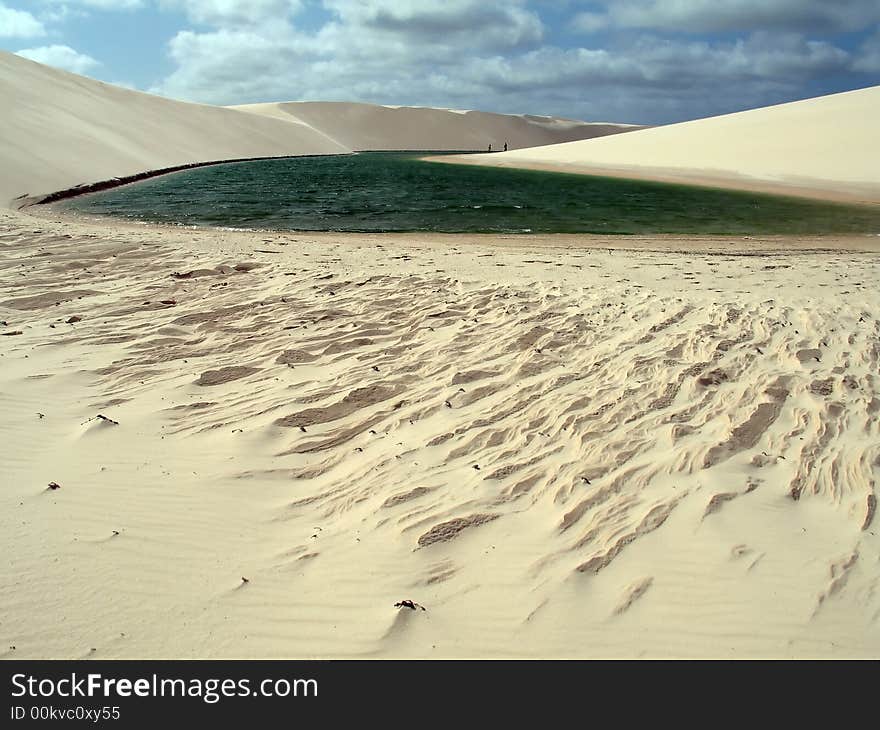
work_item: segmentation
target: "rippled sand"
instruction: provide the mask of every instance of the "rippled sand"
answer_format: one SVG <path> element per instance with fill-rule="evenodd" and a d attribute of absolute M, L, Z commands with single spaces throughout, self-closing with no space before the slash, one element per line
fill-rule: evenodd
<path fill-rule="evenodd" d="M 878 237 L 838 240 L 330 235 L 172 229 L 0 212 L 0 443 L 4 444 L 0 498 L 0 657 L 268 657 L 410 656 L 447 657 L 877 656 L 880 646 L 875 476 L 880 465 L 880 309 Z M 427 610 L 393 606 L 407 598 Z"/>

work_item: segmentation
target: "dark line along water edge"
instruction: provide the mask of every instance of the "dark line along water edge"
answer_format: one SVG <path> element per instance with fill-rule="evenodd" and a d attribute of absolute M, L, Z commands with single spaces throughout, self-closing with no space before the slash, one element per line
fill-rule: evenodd
<path fill-rule="evenodd" d="M 756 193 L 616 178 L 430 162 L 417 159 L 431 152 L 411 153 L 361 153 L 353 155 L 260 160 L 196 168 L 76 198 L 63 204 L 65 208 L 146 221 L 201 226 L 310 231 L 368 232 L 677 234 L 779 234 L 880 233 L 880 206 L 855 206 Z"/>

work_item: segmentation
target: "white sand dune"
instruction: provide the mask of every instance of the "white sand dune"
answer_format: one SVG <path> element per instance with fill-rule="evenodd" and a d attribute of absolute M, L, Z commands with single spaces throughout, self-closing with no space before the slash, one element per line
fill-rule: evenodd
<path fill-rule="evenodd" d="M 660 180 L 782 192 L 827 198 L 842 198 L 880 202 L 880 145 L 877 138 L 880 127 L 880 85 L 870 88 L 661 127 L 639 130 L 629 134 L 492 155 L 472 156 L 444 161 L 650 178 Z"/>
<path fill-rule="evenodd" d="M 305 124 L 247 114 L 224 108 L 180 102 L 117 87 L 39 64 L 6 52 L 0 52 L 0 170 L 0 206 L 21 195 L 36 196 L 80 185 L 189 163 L 256 157 L 350 152 L 346 147 Z"/>
<path fill-rule="evenodd" d="M 591 123 L 529 115 L 507 115 L 483 112 L 415 107 L 399 107 L 347 102 L 287 102 L 236 106 L 231 108 L 282 119 L 294 119 L 321 130 L 342 144 L 355 150 L 486 150 L 491 143 L 494 150 L 501 150 L 506 141 L 511 149 L 517 149 L 597 137 L 631 131 L 640 127 L 608 123 Z"/>

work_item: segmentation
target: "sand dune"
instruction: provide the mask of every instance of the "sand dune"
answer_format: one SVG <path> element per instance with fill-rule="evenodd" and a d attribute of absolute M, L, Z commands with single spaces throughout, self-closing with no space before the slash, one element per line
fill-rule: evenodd
<path fill-rule="evenodd" d="M 42 65 L 6 52 L 0 52 L 0 125 L 3 131 L 0 141 L 0 206 L 21 195 L 36 196 L 79 185 L 188 163 L 254 157 L 305 154 L 344 153 L 351 150 L 305 124 L 257 116 L 223 108 L 174 101 L 110 85 Z"/>
<path fill-rule="evenodd" d="M 320 130 L 347 147 L 357 150 L 486 150 L 490 143 L 494 150 L 501 150 L 505 142 L 514 149 L 578 140 L 631 131 L 640 128 L 633 125 L 594 123 L 528 115 L 506 115 L 482 112 L 414 107 L 397 107 L 345 102 L 288 102 L 237 106 L 231 108 L 282 119 L 294 119 Z"/>
<path fill-rule="evenodd" d="M 791 193 L 815 197 L 853 199 L 880 203 L 880 145 L 876 144 L 880 115 L 880 86 L 870 88 L 662 127 L 639 130 L 630 134 L 499 154 L 444 160 L 471 163 L 615 175 Z"/>
<path fill-rule="evenodd" d="M 880 649 L 875 487 L 878 459 L 880 301 L 877 254 L 845 250 L 861 241 L 626 239 L 631 250 L 608 250 L 622 239 L 364 236 L 194 230 L 73 222 L 49 217 L 0 214 L 0 374 L 2 465 L 0 655 L 21 657 L 488 656 L 876 656 Z M 427 611 L 394 606 L 407 598 Z"/>

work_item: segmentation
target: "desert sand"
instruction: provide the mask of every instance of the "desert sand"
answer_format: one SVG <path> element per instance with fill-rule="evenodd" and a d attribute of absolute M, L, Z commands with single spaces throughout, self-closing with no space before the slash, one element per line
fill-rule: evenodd
<path fill-rule="evenodd" d="M 850 240 L 831 250 L 825 241 L 626 241 L 558 237 L 514 239 L 327 235 L 168 229 L 4 213 L 0 243 L 0 391 L 3 395 L 2 594 L 1 655 L 37 657 L 619 656 L 876 656 L 880 649 L 875 482 L 878 459 L 879 257 Z M 405 598 L 427 607 L 425 612 L 393 607 Z"/>
<path fill-rule="evenodd" d="M 231 108 L 281 119 L 294 120 L 321 130 L 333 139 L 354 150 L 486 150 L 491 143 L 494 151 L 501 151 L 506 142 L 511 150 L 592 138 L 632 131 L 641 127 L 634 125 L 586 122 L 530 115 L 507 115 L 468 110 L 463 111 L 414 107 L 392 107 L 369 104 L 340 102 L 290 102 L 235 106 Z"/>
<path fill-rule="evenodd" d="M 666 126 L 638 130 L 626 135 L 566 143 L 496 154 L 438 158 L 442 162 L 506 166 L 627 177 L 761 191 L 809 197 L 873 203 L 880 203 L 880 147 L 877 143 L 877 131 L 880 118 L 880 85 L 864 89 Z"/>
<path fill-rule="evenodd" d="M 0 657 L 876 657 L 880 651 L 876 494 L 880 345 L 880 236 L 770 238 L 358 235 L 194 229 L 76 217 L 49 206 L 0 210 L 0 555 Z M 4 194 L 169 160 L 131 157 L 131 139 L 105 155 L 106 171 L 39 131 L 15 128 L 33 144 L 2 148 Z M 46 119 L 57 137 L 80 134 L 92 104 L 110 104 L 116 92 L 105 88 L 66 120 L 40 109 L 37 77 L 30 120 Z M 223 145 L 204 134 L 204 154 Z M 113 146 L 95 137 L 96 156 Z M 42 143 L 60 159 L 37 157 Z M 395 607 L 407 599 L 426 609 Z"/>

